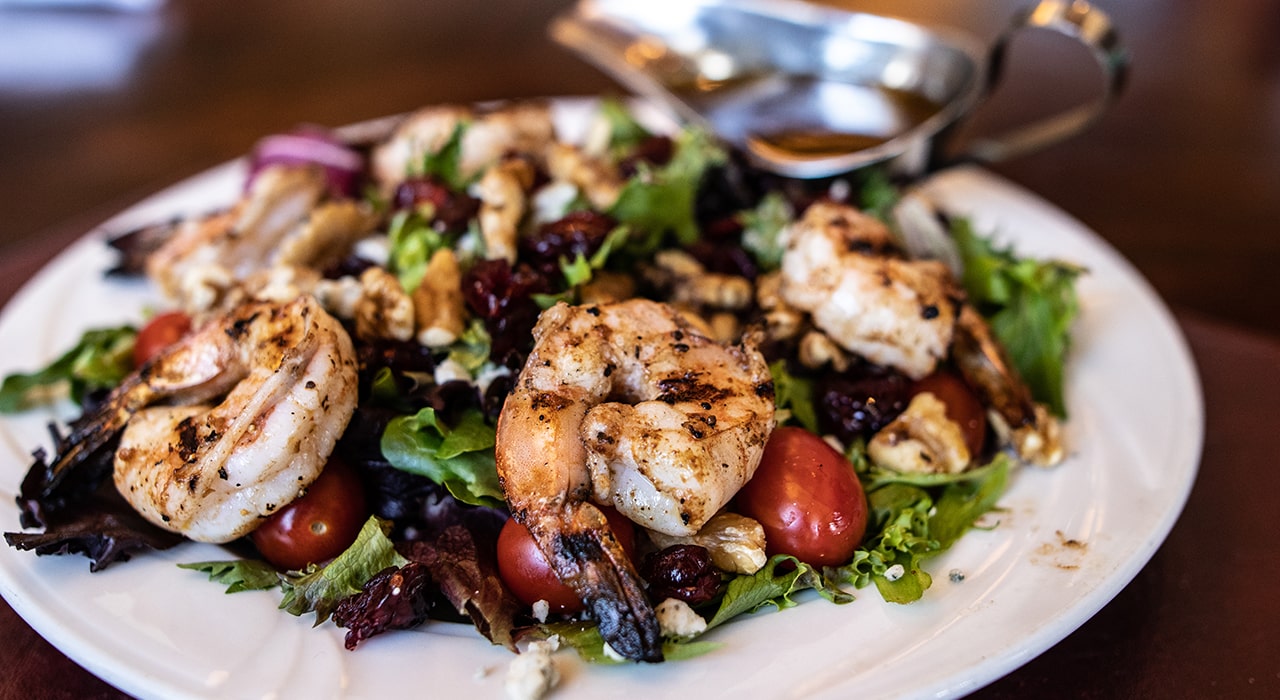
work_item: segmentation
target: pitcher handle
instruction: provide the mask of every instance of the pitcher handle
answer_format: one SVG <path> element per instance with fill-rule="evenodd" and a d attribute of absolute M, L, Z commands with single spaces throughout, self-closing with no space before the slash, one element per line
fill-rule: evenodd
<path fill-rule="evenodd" d="M 958 160 L 998 162 L 1041 149 L 1083 132 L 1099 119 L 1123 88 L 1128 68 L 1128 56 L 1107 14 L 1084 0 L 1043 0 L 1015 15 L 1009 26 L 998 38 L 991 50 L 988 65 L 987 90 L 995 86 L 1002 72 L 1007 46 L 1013 36 L 1025 29 L 1037 28 L 1050 30 L 1072 38 L 1088 48 L 1101 71 L 1104 85 L 1101 95 L 1093 100 L 992 136 L 975 138 Z"/>

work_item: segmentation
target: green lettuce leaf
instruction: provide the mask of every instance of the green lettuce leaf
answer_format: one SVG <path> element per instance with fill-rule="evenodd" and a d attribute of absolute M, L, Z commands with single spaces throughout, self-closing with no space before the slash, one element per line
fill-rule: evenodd
<path fill-rule="evenodd" d="M 797 604 L 791 597 L 798 592 L 809 589 L 815 589 L 827 599 L 837 603 L 848 603 L 853 598 L 832 584 L 815 568 L 789 555 L 775 555 L 755 574 L 738 576 L 728 583 L 718 608 L 706 625 L 709 630 L 742 614 L 754 612 L 770 604 L 780 610 L 791 607 Z"/>
<path fill-rule="evenodd" d="M 609 141 L 608 145 L 611 155 L 616 158 L 625 153 L 632 151 L 642 142 L 651 136 L 650 132 L 637 121 L 625 103 L 615 98 L 604 98 L 599 105 L 599 113 L 609 127 Z"/>
<path fill-rule="evenodd" d="M 674 154 L 670 162 L 659 168 L 640 167 L 639 171 L 626 182 L 617 200 L 606 213 L 621 223 L 630 225 L 635 231 L 629 251 L 637 255 L 649 255 L 660 246 L 668 233 L 672 233 L 680 244 L 687 245 L 697 241 L 700 234 L 695 218 L 695 199 L 700 182 L 707 169 L 725 161 L 726 153 L 705 131 L 692 129 L 681 132 L 676 138 Z"/>
<path fill-rule="evenodd" d="M 779 425 L 792 418 L 802 426 L 812 432 L 820 433 L 815 405 L 815 392 L 812 380 L 793 375 L 787 370 L 785 359 L 779 359 L 770 364 L 769 368 L 774 384 L 775 406 L 785 414 L 778 417 Z"/>
<path fill-rule="evenodd" d="M 579 252 L 571 262 L 565 257 L 560 258 L 559 265 L 567 285 L 572 289 L 590 282 L 596 271 L 603 269 L 614 250 L 625 243 L 630 237 L 630 227 L 624 225 L 616 227 L 607 234 L 598 250 L 588 257 Z"/>
<path fill-rule="evenodd" d="M 1041 261 L 1016 257 L 1009 248 L 997 248 L 992 241 L 976 234 L 968 220 L 960 218 L 952 221 L 952 232 L 958 246 L 964 266 L 963 283 L 972 303 L 990 322 L 993 332 L 1009 353 L 1009 358 L 1031 390 L 1034 397 L 1060 416 L 1066 415 L 1064 384 L 1066 358 L 1070 344 L 1070 328 L 1078 313 L 1079 307 L 1074 284 L 1084 268 L 1058 261 Z"/>
<path fill-rule="evenodd" d="M 450 137 L 441 147 L 438 151 L 428 153 L 424 155 L 419 173 L 426 176 L 434 176 L 446 183 L 449 187 L 457 191 L 464 191 L 470 183 L 464 175 L 461 168 L 461 160 L 462 140 L 469 126 L 468 122 L 464 120 L 456 123 Z"/>
<path fill-rule="evenodd" d="M 920 566 L 922 560 L 941 551 L 939 543 L 929 537 L 928 514 L 934 503 L 926 490 L 906 484 L 890 484 L 868 494 L 870 513 L 870 531 L 875 533 L 855 554 L 852 563 L 834 570 L 837 580 L 849 582 L 860 588 L 874 582 L 884 599 L 889 602 L 908 603 L 919 599 L 933 580 Z M 899 567 L 897 576 L 890 573 L 893 567 Z"/>
<path fill-rule="evenodd" d="M 392 523 L 371 516 L 363 526 L 354 543 L 341 554 L 323 567 L 309 566 L 307 572 L 292 572 L 283 576 L 284 596 L 279 608 L 297 616 L 310 612 L 316 612 L 315 626 L 324 623 L 341 600 L 360 593 L 363 587 L 374 575 L 387 568 L 404 566 L 409 561 L 396 552 L 394 545 L 388 536 Z"/>
<path fill-rule="evenodd" d="M 874 583 L 885 601 L 905 604 L 919 600 L 931 585 L 932 578 L 922 565 L 925 560 L 946 550 L 971 527 L 976 519 L 993 508 L 1006 487 L 1011 458 L 1000 454 L 990 465 L 939 481 L 944 485 L 927 488 L 910 482 L 910 477 L 884 484 L 868 492 L 870 534 L 849 565 L 827 570 L 834 580 L 861 588 Z"/>
<path fill-rule="evenodd" d="M 782 231 L 795 217 L 794 209 L 785 196 L 778 192 L 770 192 L 764 196 L 754 209 L 742 212 L 739 216 L 744 228 L 742 236 L 742 245 L 753 257 L 763 270 L 775 270 L 780 267 L 784 249 L 780 241 Z"/>
<path fill-rule="evenodd" d="M 410 293 L 420 284 L 432 255 L 437 251 L 451 245 L 451 241 L 442 233 L 434 229 L 427 220 L 417 213 L 406 210 L 396 212 L 391 219 L 388 227 L 389 257 L 389 268 L 396 275 L 404 289 Z"/>
<path fill-rule="evenodd" d="M 448 358 L 457 362 L 467 369 L 473 375 L 488 362 L 491 350 L 491 338 L 485 327 L 482 319 L 472 317 L 462 335 L 449 347 Z"/>
<path fill-rule="evenodd" d="M 981 516 L 995 508 L 998 500 L 1007 487 L 1009 472 L 1013 464 L 1013 457 L 1000 452 L 991 463 L 980 469 L 967 472 L 963 475 L 970 478 L 955 481 L 944 488 L 930 517 L 930 534 L 943 551 L 947 549 L 972 527 L 974 522 Z"/>
<path fill-rule="evenodd" d="M 67 396 L 78 404 L 89 391 L 114 388 L 133 370 L 132 352 L 137 333 L 131 325 L 115 328 L 95 329 L 85 332 L 75 346 L 42 370 L 27 374 L 20 373 L 6 376 L 0 387 L 0 413 L 13 413 L 52 402 Z"/>
<path fill-rule="evenodd" d="M 873 168 L 867 170 L 859 191 L 859 205 L 864 212 L 888 223 L 891 218 L 891 211 L 900 198 L 900 192 L 883 169 Z"/>
<path fill-rule="evenodd" d="M 498 482 L 494 453 L 495 430 L 485 422 L 483 414 L 476 408 L 463 413 L 457 425 L 449 426 L 440 421 L 432 408 L 428 407 L 411 416 L 400 416 L 390 421 L 381 438 L 381 449 L 385 458 L 396 468 L 424 476 L 446 487 L 453 496 L 464 503 L 499 507 L 505 504 L 503 492 Z"/>
<path fill-rule="evenodd" d="M 204 572 L 208 574 L 210 581 L 227 585 L 227 594 L 251 590 L 264 590 L 282 586 L 282 578 L 275 568 L 265 562 L 257 560 L 229 560 L 227 561 L 210 561 L 178 564 L 179 568 Z"/>

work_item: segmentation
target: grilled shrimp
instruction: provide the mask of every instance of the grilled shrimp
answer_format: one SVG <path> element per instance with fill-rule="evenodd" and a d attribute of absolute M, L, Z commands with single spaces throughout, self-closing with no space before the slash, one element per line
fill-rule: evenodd
<path fill-rule="evenodd" d="M 883 223 L 850 207 L 822 202 L 813 205 L 786 230 L 779 294 L 790 305 L 810 313 L 814 324 L 846 349 L 918 379 L 933 371 L 938 362 L 949 355 L 968 383 L 978 391 L 1002 442 L 1011 445 L 1022 460 L 1048 466 L 1062 460 L 1063 450 L 1058 421 L 1031 397 L 1030 390 L 1004 355 L 985 320 L 966 302 L 946 264 L 933 260 L 909 260 L 901 257 L 891 233 Z"/>
<path fill-rule="evenodd" d="M 273 166 L 263 171 L 245 195 L 232 209 L 206 217 L 188 219 L 179 224 L 171 237 L 147 259 L 145 267 L 147 274 L 167 296 L 178 301 L 189 311 L 205 311 L 215 306 L 236 280 L 261 267 L 284 235 L 305 218 L 321 199 L 326 186 L 323 172 L 317 168 Z"/>
<path fill-rule="evenodd" d="M 308 295 L 286 303 L 252 302 L 208 323 L 137 370 L 80 423 L 69 439 L 73 445 L 51 467 L 56 474 L 120 434 L 114 461 L 114 480 L 119 493 L 143 516 L 156 525 L 198 541 L 226 543 L 252 531 L 266 516 L 300 496 L 320 473 L 355 409 L 357 386 L 356 356 L 346 330 Z"/>
<path fill-rule="evenodd" d="M 930 373 L 950 348 L 961 295 L 945 265 L 936 261 L 908 260 L 898 254 L 889 230 L 881 222 L 850 207 L 820 201 L 810 206 L 802 218 L 784 230 L 785 251 L 782 259 L 780 296 L 786 303 L 811 315 L 814 324 L 842 347 L 873 362 L 896 368 L 915 379 Z"/>
<path fill-rule="evenodd" d="M 507 105 L 481 114 L 466 106 L 433 106 L 415 112 L 399 125 L 393 135 L 374 150 L 371 165 L 374 176 L 384 188 L 391 189 L 421 164 L 424 156 L 437 152 L 446 145 L 458 125 L 464 123 L 469 125 L 462 137 L 460 145 L 460 167 L 462 176 L 470 178 L 509 152 L 539 152 L 554 139 L 554 127 L 547 104 L 530 102 Z"/>
<path fill-rule="evenodd" d="M 610 305 L 572 307 L 560 304 L 544 312 L 534 330 L 536 344 L 500 416 L 497 437 L 497 467 L 513 516 L 529 529 L 561 579 L 592 607 L 605 640 L 620 654 L 635 660 L 661 661 L 660 633 L 637 576 L 601 513 L 590 501 L 609 504 L 645 527 L 675 534 L 693 534 L 755 473 L 774 422 L 773 385 L 764 359 L 748 341 L 742 348 L 726 348 L 697 333 L 673 308 L 652 301 L 635 299 Z"/>

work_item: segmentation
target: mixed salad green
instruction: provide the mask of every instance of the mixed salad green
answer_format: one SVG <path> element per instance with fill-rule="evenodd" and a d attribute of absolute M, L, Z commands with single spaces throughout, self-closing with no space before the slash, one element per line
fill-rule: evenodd
<path fill-rule="evenodd" d="M 591 221 L 576 241 L 523 250 L 517 265 L 495 266 L 483 260 L 472 215 L 457 226 L 441 224 L 439 203 L 400 206 L 372 188 L 350 192 L 383 218 L 379 230 L 389 249 L 384 265 L 410 294 L 422 281 L 434 252 L 451 248 L 469 271 L 471 318 L 464 333 L 445 349 L 361 342 L 361 403 L 338 452 L 361 473 L 371 512 L 353 540 L 338 556 L 285 571 L 254 554 L 186 564 L 233 592 L 280 589 L 280 608 L 294 615 L 313 614 L 317 625 L 331 618 L 349 629 L 348 647 L 386 630 L 415 626 L 429 619 L 469 620 L 493 642 L 514 648 L 518 638 L 557 635 L 592 661 L 614 661 L 589 616 L 538 613 L 512 597 L 499 570 L 497 537 L 507 517 L 494 459 L 495 417 L 528 343 L 524 337 L 539 310 L 559 301 L 576 303 L 593 280 L 643 269 L 662 250 L 688 251 L 714 269 L 754 280 L 779 268 L 784 250 L 778 236 L 809 202 L 848 189 L 852 203 L 896 226 L 892 213 L 902 185 L 873 170 L 816 189 L 755 172 L 705 133 L 688 129 L 669 138 L 648 132 L 619 102 L 604 101 L 600 111 L 611 132 L 604 159 L 626 175 L 614 204 L 601 211 L 580 196 L 567 203 L 561 220 Z M 865 435 L 841 438 L 840 447 L 866 496 L 867 528 L 850 562 L 817 567 L 785 552 L 775 553 L 754 573 L 715 572 L 714 593 L 694 605 L 706 628 L 666 640 L 666 659 L 694 656 L 713 646 L 707 633 L 730 620 L 766 607 L 790 608 L 807 589 L 834 603 L 849 603 L 853 591 L 873 585 L 887 602 L 909 603 L 925 596 L 933 581 L 926 562 L 947 549 L 997 504 L 1018 464 L 1008 451 L 989 444 L 974 467 L 957 474 L 903 473 L 873 463 Z M 1065 415 L 1064 372 L 1077 305 L 1073 284 L 1082 270 L 1068 263 L 1025 259 L 975 231 L 966 219 L 947 220 L 948 241 L 964 264 L 960 277 L 969 302 L 985 316 L 1035 397 L 1057 415 Z M 41 553 L 85 552 L 98 568 L 179 540 L 158 537 L 141 521 L 124 525 L 103 515 L 112 512 L 109 451 L 76 475 L 50 475 L 40 449 L 19 499 L 25 524 L 42 531 L 6 534 L 9 544 Z M 65 396 L 86 406 L 129 374 L 136 328 L 88 330 L 79 344 L 40 372 L 7 376 L 0 390 L 0 411 L 14 412 Z M 794 362 L 794 348 L 782 343 L 769 349 L 779 423 L 830 435 L 832 406 L 821 398 L 832 370 L 807 368 Z M 426 154 L 407 177 L 431 183 L 454 199 L 465 198 L 477 179 L 460 166 L 468 121 L 462 120 L 442 147 Z M 883 378 L 883 370 L 858 363 L 841 379 Z M 437 369 L 446 362 L 462 369 L 471 381 L 439 380 Z M 759 310 L 748 308 L 734 313 L 745 328 Z M 656 292 L 642 281 L 636 294 Z"/>

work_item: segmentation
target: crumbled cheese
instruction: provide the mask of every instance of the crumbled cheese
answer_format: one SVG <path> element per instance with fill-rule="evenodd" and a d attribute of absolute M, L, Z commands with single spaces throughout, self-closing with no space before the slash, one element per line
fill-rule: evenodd
<path fill-rule="evenodd" d="M 540 623 L 545 623 L 550 612 L 550 606 L 547 600 L 539 600 L 531 605 L 533 617 Z"/>
<path fill-rule="evenodd" d="M 572 183 L 564 181 L 557 181 L 540 188 L 533 196 L 533 220 L 535 224 L 555 221 L 563 217 L 567 212 L 569 207 L 579 194 L 579 188 Z"/>
<path fill-rule="evenodd" d="M 959 569 L 952 569 L 949 573 L 949 579 L 951 583 L 962 583 L 965 579 L 965 574 Z"/>
<path fill-rule="evenodd" d="M 606 640 L 603 644 L 602 650 L 605 656 L 610 659 L 624 662 L 628 660 L 625 656 L 611 647 Z"/>
<path fill-rule="evenodd" d="M 449 381 L 459 380 L 471 382 L 472 378 L 470 373 L 464 365 L 457 361 L 450 358 L 446 358 L 437 365 L 434 372 L 434 379 L 437 384 L 443 384 Z"/>
<path fill-rule="evenodd" d="M 831 434 L 826 434 L 821 436 L 823 440 L 840 454 L 844 454 L 846 449 L 845 446 L 838 436 Z"/>
<path fill-rule="evenodd" d="M 486 362 L 477 372 L 474 382 L 474 384 L 482 396 L 486 393 L 490 384 L 496 379 L 512 374 L 512 369 L 503 365 L 496 365 L 490 362 Z"/>
<path fill-rule="evenodd" d="M 700 616 L 684 601 L 674 598 L 667 598 L 654 609 L 663 637 L 678 638 L 691 637 L 705 631 L 707 627 L 706 620 Z"/>
<path fill-rule="evenodd" d="M 552 654 L 558 649 L 557 640 L 535 640 L 509 664 L 505 680 L 504 687 L 507 697 L 513 700 L 538 700 L 547 694 L 559 681 L 559 674 Z"/>
<path fill-rule="evenodd" d="M 388 267 L 390 258 L 390 246 L 389 237 L 384 234 L 375 234 L 358 240 L 354 245 L 352 251 L 356 257 L 370 262 L 381 267 Z"/>
<path fill-rule="evenodd" d="M 828 190 L 828 197 L 832 200 L 838 202 L 844 202 L 848 201 L 852 193 L 852 184 L 846 179 L 841 178 L 832 181 Z"/>
<path fill-rule="evenodd" d="M 887 568 L 883 576 L 889 581 L 898 581 L 905 573 L 905 569 L 903 565 L 899 564 L 895 564 Z"/>
<path fill-rule="evenodd" d="M 313 290 L 313 294 L 325 309 L 339 318 L 349 320 L 355 317 L 356 307 L 363 295 L 363 288 L 358 279 L 349 275 L 334 279 L 322 279 L 317 282 Z"/>

